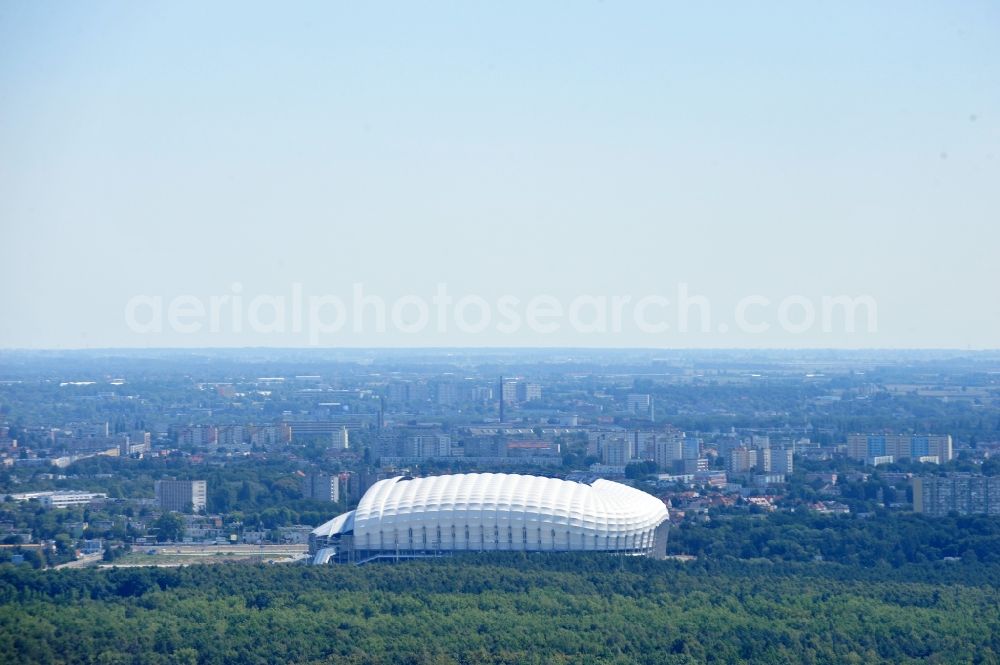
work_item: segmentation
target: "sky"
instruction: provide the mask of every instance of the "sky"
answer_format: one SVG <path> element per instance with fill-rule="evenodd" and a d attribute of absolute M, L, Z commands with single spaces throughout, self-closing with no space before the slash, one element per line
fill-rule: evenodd
<path fill-rule="evenodd" d="M 992 2 L 694 3 L 641 2 L 447 3 L 54 2 L 0 2 L 0 348 L 51 348 L 258 346 L 574 346 L 684 348 L 997 348 L 1000 338 L 1000 6 Z M 853 329 L 829 302 L 840 296 L 862 305 Z M 443 288 L 451 309 L 434 305 Z"/>

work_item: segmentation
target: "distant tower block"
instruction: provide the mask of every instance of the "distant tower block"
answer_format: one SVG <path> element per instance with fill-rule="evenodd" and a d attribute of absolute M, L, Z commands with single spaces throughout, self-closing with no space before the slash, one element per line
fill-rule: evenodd
<path fill-rule="evenodd" d="M 343 426 L 340 433 L 339 438 L 340 448 L 345 449 L 345 450 L 349 448 L 349 433 L 347 427 Z"/>
<path fill-rule="evenodd" d="M 501 424 L 505 421 L 504 404 L 504 391 L 503 393 L 504 385 L 503 376 L 500 376 L 498 385 L 499 399 L 499 421 Z"/>

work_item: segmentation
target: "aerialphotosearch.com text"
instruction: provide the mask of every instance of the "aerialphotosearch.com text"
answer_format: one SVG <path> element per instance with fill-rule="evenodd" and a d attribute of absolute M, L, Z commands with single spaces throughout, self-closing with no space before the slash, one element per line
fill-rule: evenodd
<path fill-rule="evenodd" d="M 777 329 L 793 335 L 809 332 L 872 333 L 877 331 L 877 303 L 871 295 L 836 295 L 811 298 L 796 294 L 773 299 L 756 293 L 737 299 L 727 317 L 717 317 L 709 297 L 692 292 L 687 283 L 678 283 L 671 294 L 617 295 L 580 294 L 568 299 L 542 294 L 525 297 L 504 295 L 491 299 L 470 293 L 455 295 L 446 283 L 438 283 L 432 295 L 409 294 L 391 298 L 367 291 L 363 283 L 352 283 L 348 294 L 305 294 L 302 283 L 292 283 L 287 293 L 246 294 L 242 284 L 236 281 L 226 293 L 206 296 L 184 295 L 133 295 L 124 306 L 124 319 L 130 331 L 144 335 L 254 332 L 264 334 L 303 336 L 311 346 L 331 343 L 344 334 L 365 335 L 392 332 L 414 335 L 424 333 L 477 335 L 491 330 L 506 335 L 528 332 L 543 336 L 567 330 L 584 335 L 636 332 L 649 335 L 700 333 L 724 334 L 729 333 L 760 334 Z"/>

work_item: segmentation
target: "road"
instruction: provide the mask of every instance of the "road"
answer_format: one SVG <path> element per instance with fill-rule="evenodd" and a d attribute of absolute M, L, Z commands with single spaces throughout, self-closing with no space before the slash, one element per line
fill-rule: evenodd
<path fill-rule="evenodd" d="M 155 549 L 157 555 L 208 556 L 220 554 L 240 556 L 266 555 L 275 556 L 285 555 L 290 556 L 307 553 L 309 547 L 305 544 L 266 544 L 262 545 L 242 544 L 174 544 L 163 543 L 159 544 L 143 546 L 133 545 L 133 552 L 144 552 Z"/>
<path fill-rule="evenodd" d="M 291 562 L 308 556 L 308 546 L 304 544 L 266 544 L 262 545 L 240 544 L 163 544 L 152 545 L 134 545 L 132 552 L 125 560 L 102 565 L 102 567 L 175 566 L 197 563 L 209 563 L 252 559 L 259 557 L 278 562 Z M 80 568 L 102 564 L 104 554 L 96 553 L 83 556 L 74 561 L 55 566 L 51 569 Z M 128 560 L 137 554 L 142 561 L 138 563 Z M 154 553 L 148 556 L 149 551 Z"/>
<path fill-rule="evenodd" d="M 103 557 L 103 553 L 96 553 L 92 554 L 84 555 L 73 561 L 53 566 L 53 569 L 76 568 L 86 567 L 100 562 Z"/>

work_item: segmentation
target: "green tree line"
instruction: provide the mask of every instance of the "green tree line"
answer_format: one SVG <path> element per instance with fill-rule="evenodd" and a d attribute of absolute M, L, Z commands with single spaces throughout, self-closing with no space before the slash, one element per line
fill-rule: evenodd
<path fill-rule="evenodd" d="M 593 555 L 489 554 L 390 565 L 321 567 L 236 565 L 94 570 L 37 571 L 0 566 L 0 661 L 15 663 L 636 663 L 997 663 L 1000 652 L 1000 599 L 994 567 L 983 564 L 911 564 L 901 568 L 848 566 L 832 563 L 776 563 L 707 559 L 686 563 Z"/>

